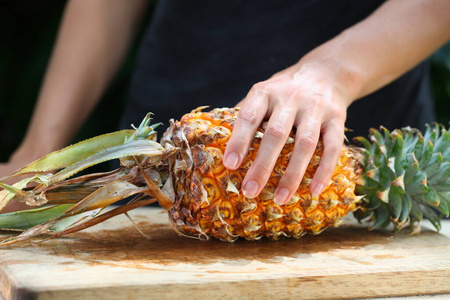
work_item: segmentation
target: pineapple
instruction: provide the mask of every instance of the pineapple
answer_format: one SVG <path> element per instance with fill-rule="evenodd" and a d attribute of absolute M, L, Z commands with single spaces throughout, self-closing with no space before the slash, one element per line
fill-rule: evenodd
<path fill-rule="evenodd" d="M 205 240 L 212 237 L 231 242 L 241 237 L 251 241 L 262 238 L 299 237 L 305 234 L 318 234 L 330 226 L 338 226 L 343 216 L 352 211 L 358 220 L 368 220 L 373 228 L 382 228 L 391 224 L 399 230 L 409 225 L 415 234 L 420 231 L 420 221 L 427 218 L 439 231 L 442 216 L 449 215 L 450 195 L 450 135 L 444 127 L 436 125 L 422 135 L 418 130 L 407 128 L 390 132 L 386 129 L 371 130 L 369 139 L 357 138 L 362 147 L 343 146 L 341 156 L 329 184 L 318 197 L 312 197 L 309 186 L 320 161 L 323 146 L 319 143 L 297 191 L 287 204 L 280 206 L 273 202 L 273 193 L 286 168 L 294 145 L 292 132 L 283 149 L 267 184 L 257 198 L 246 199 L 241 192 L 241 182 L 256 155 L 267 124 L 262 124 L 256 134 L 247 157 L 239 169 L 232 171 L 223 166 L 222 157 L 239 110 L 230 108 L 216 109 L 206 113 L 200 108 L 185 115 L 180 121 L 172 122 L 159 143 L 155 141 L 155 125 L 149 127 L 149 115 L 135 131 L 122 131 L 94 138 L 56 152 L 13 173 L 11 177 L 28 173 L 62 171 L 41 175 L 35 175 L 12 186 L 0 183 L 4 189 L 0 194 L 0 207 L 13 199 L 42 207 L 34 210 L 0 215 L 0 228 L 25 230 L 21 235 L 5 240 L 3 245 L 25 240 L 38 235 L 50 233 L 55 237 L 80 230 L 132 209 L 156 201 L 166 209 L 174 228 L 179 234 Z M 112 172 L 72 177 L 78 172 L 92 165 L 120 157 L 122 167 Z M 135 196 L 130 203 L 101 214 L 103 207 L 130 196 Z M 25 188 L 31 182 L 39 183 L 33 188 Z"/>

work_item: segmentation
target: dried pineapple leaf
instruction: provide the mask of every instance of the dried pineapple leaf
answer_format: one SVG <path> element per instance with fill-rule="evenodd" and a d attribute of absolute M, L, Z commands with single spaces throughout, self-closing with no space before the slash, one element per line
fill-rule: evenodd
<path fill-rule="evenodd" d="M 118 201 L 126 198 L 133 195 L 146 191 L 149 188 L 145 187 L 139 187 L 126 181 L 114 181 L 107 184 L 94 192 L 85 198 L 66 212 L 63 216 L 66 216 L 78 214 L 87 210 L 93 210 L 99 208 L 103 208 Z"/>
<path fill-rule="evenodd" d="M 20 189 L 17 188 L 13 186 L 9 185 L 5 183 L 0 182 L 0 187 L 1 187 L 8 192 L 14 195 L 25 197 L 28 196 L 28 193 L 25 192 Z"/>
<path fill-rule="evenodd" d="M 228 180 L 226 191 L 234 193 L 238 195 L 240 194 L 239 191 L 235 185 L 231 180 Z"/>
<path fill-rule="evenodd" d="M 7 178 L 21 175 L 29 173 L 42 173 L 65 168 L 79 161 L 84 160 L 96 153 L 107 149 L 124 143 L 126 138 L 132 135 L 136 131 L 132 130 L 123 130 L 94 137 L 75 144 L 51 153 L 44 157 L 38 160 L 33 162 L 9 175 Z"/>
<path fill-rule="evenodd" d="M 127 218 L 133 225 L 139 233 L 148 239 L 151 239 L 151 237 L 145 234 L 138 225 L 129 215 L 127 212 L 122 213 L 127 217 Z"/>
<path fill-rule="evenodd" d="M 175 192 L 172 181 L 171 177 L 169 177 L 164 184 L 162 188 L 162 191 L 171 202 L 175 202 L 175 196 L 176 198 Z"/>
<path fill-rule="evenodd" d="M 87 211 L 73 216 L 67 217 L 63 219 L 58 221 L 52 226 L 48 229 L 52 232 L 60 232 L 65 230 L 86 219 L 87 218 L 93 218 L 95 217 L 101 212 L 102 208 L 99 208 L 91 211 Z"/>
<path fill-rule="evenodd" d="M 125 213 L 136 208 L 144 206 L 156 202 L 157 199 L 151 198 L 149 199 L 145 199 L 141 200 L 121 206 L 106 212 L 82 223 L 71 227 L 57 233 L 52 236 L 51 239 L 59 237 L 67 234 L 76 232 L 90 227 L 105 221 L 112 217 Z"/>
<path fill-rule="evenodd" d="M 21 190 L 26 187 L 28 183 L 33 182 L 41 183 L 48 186 L 48 179 L 50 175 L 49 174 L 43 175 L 38 174 L 31 177 L 22 180 L 12 185 L 8 185 L 4 183 L 0 182 L 0 187 L 4 188 L 4 190 L 0 191 L 0 211 L 2 211 L 5 206 L 17 195 L 26 196 L 25 192 Z"/>

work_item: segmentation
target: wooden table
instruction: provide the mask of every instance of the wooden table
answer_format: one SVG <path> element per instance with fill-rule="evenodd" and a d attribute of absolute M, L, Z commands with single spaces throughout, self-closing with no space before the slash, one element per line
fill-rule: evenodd
<path fill-rule="evenodd" d="M 389 231 L 368 231 L 363 227 L 352 222 L 341 227 L 329 229 L 318 236 L 305 236 L 298 240 L 288 239 L 277 241 L 260 240 L 255 242 L 241 241 L 226 243 L 215 240 L 204 242 L 179 236 L 171 229 L 166 216 L 151 208 L 141 208 L 130 213 L 149 238 L 142 236 L 124 216 L 119 216 L 88 230 L 55 240 L 33 246 L 0 250 L 0 291 L 5 299 L 141 299 L 145 298 L 166 299 L 178 299 L 186 297 L 193 299 L 267 299 L 271 298 L 328 299 L 359 298 L 427 294 L 450 293 L 450 221 L 444 221 L 443 229 L 440 234 L 430 230 L 427 224 L 420 236 L 411 236 L 405 233 L 395 234 Z"/>

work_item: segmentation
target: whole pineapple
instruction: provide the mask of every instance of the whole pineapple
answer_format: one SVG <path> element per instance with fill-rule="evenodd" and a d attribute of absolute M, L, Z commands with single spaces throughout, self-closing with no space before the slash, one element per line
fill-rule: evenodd
<path fill-rule="evenodd" d="M 42 233 L 55 232 L 60 235 L 75 231 L 99 222 L 111 216 L 145 204 L 144 198 L 150 196 L 156 198 L 168 211 L 169 217 L 180 234 L 206 239 L 212 236 L 227 241 L 233 241 L 239 237 L 251 240 L 267 237 L 276 239 L 282 236 L 298 238 L 307 233 L 317 234 L 330 226 L 338 226 L 342 217 L 353 210 L 358 219 L 370 219 L 373 228 L 385 227 L 392 223 L 398 230 L 410 224 L 416 233 L 419 229 L 418 223 L 424 218 L 429 219 L 438 230 L 442 215 L 449 215 L 450 195 L 450 135 L 446 129 L 437 125 L 433 128 L 428 128 L 424 135 L 414 129 L 407 128 L 390 132 L 384 128 L 380 131 L 372 130 L 369 139 L 357 138 L 364 147 L 343 146 L 342 153 L 330 183 L 319 197 L 312 198 L 309 185 L 322 156 L 322 145 L 320 141 L 301 184 L 291 201 L 285 205 L 279 206 L 273 202 L 273 192 L 286 168 L 294 145 L 292 132 L 265 187 L 257 198 L 247 200 L 240 191 L 242 179 L 256 155 L 266 124 L 260 125 L 247 157 L 241 167 L 234 171 L 227 170 L 222 164 L 222 156 L 231 133 L 239 109 L 223 108 L 204 113 L 199 109 L 184 116 L 180 121 L 172 122 L 161 140 L 161 145 L 151 140 L 154 136 L 153 128 L 145 120 L 135 132 L 124 132 L 126 143 L 120 142 L 119 138 L 109 146 L 96 142 L 100 137 L 80 143 L 84 148 L 76 145 L 49 156 L 12 174 L 17 175 L 29 172 L 44 171 L 65 168 L 58 173 L 44 178 L 38 176 L 39 185 L 30 191 L 22 191 L 22 186 L 12 187 L 2 184 L 9 192 L 4 191 L 4 199 L 14 199 L 34 204 L 73 203 L 68 210 L 59 211 L 54 207 L 56 217 L 34 227 L 8 242 L 23 240 Z M 66 179 L 86 167 L 105 160 L 120 157 L 123 167 L 113 173 L 88 175 L 73 179 Z M 129 195 L 135 195 L 135 201 L 111 212 L 97 215 L 97 210 Z M 61 162 L 67 151 L 92 148 L 92 154 L 80 154 L 79 159 L 71 157 L 70 162 Z M 67 223 L 68 218 L 87 213 L 93 210 L 93 219 L 81 224 Z M 9 220 L 20 220 L 20 214 L 15 214 L 15 219 L 8 215 Z M 0 227 L 15 227 L 2 225 L 0 217 Z M 93 145 L 85 147 L 89 141 Z M 55 155 L 62 156 L 55 160 Z M 72 196 L 77 192 L 80 196 Z"/>

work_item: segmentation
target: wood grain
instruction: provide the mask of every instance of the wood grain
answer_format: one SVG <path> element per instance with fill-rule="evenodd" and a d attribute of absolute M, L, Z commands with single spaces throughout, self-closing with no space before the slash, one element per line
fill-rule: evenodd
<path fill-rule="evenodd" d="M 272 298 L 333 299 L 450 293 L 450 221 L 444 221 L 444 234 L 426 230 L 420 236 L 411 236 L 405 233 L 395 234 L 389 231 L 368 231 L 362 226 L 352 222 L 342 227 L 330 229 L 317 236 L 306 236 L 298 240 L 288 239 L 277 241 L 239 241 L 230 244 L 214 240 L 203 242 L 178 236 L 172 231 L 165 215 L 149 208 L 142 208 L 131 213 L 133 218 L 150 238 L 142 237 L 124 216 L 119 216 L 86 231 L 36 245 L 17 248 L 4 248 L 0 250 L 0 292 L 5 299 L 135 299 L 149 298 L 178 299 L 187 295 L 191 298 L 205 299 L 216 298 L 268 299 Z"/>

